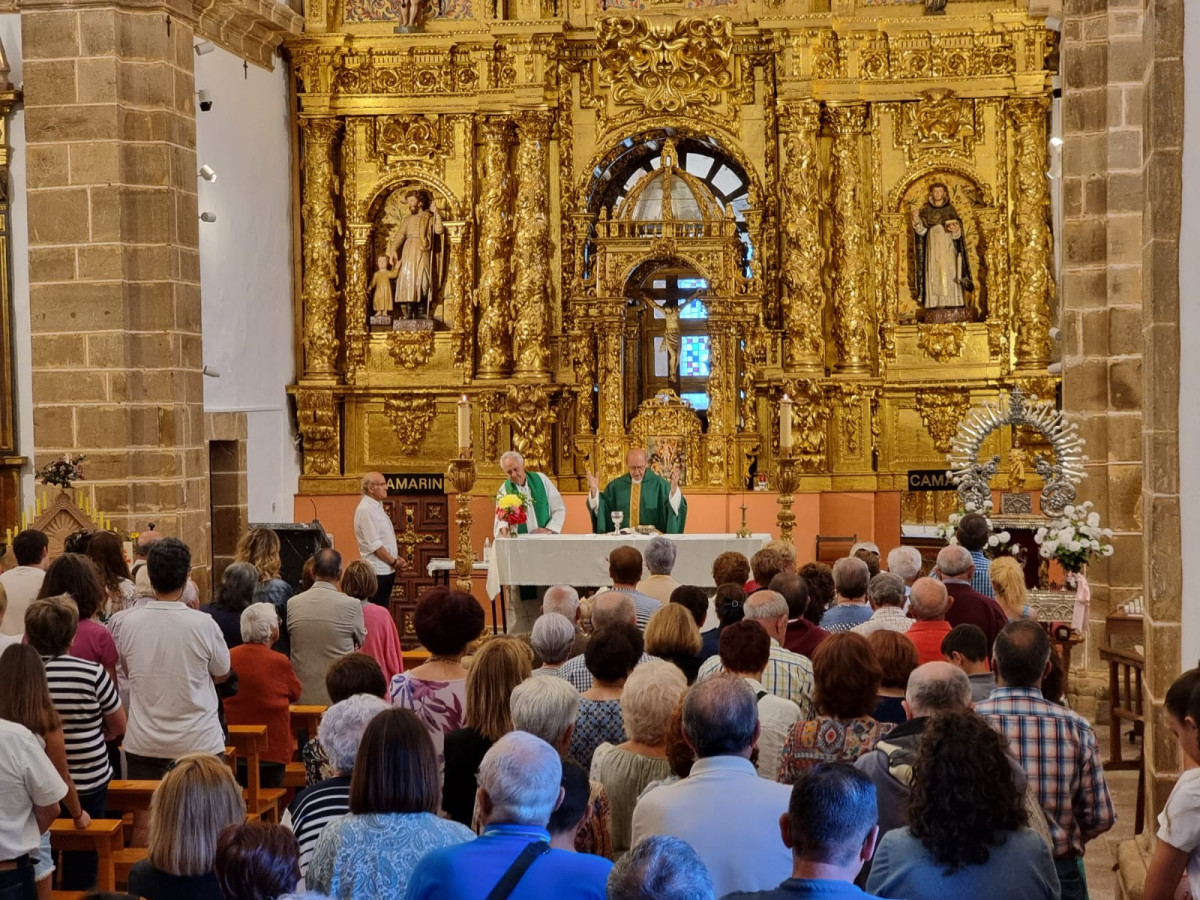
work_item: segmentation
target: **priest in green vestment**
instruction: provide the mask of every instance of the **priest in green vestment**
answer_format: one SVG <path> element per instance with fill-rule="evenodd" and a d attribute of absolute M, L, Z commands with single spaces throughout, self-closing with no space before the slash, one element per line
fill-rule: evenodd
<path fill-rule="evenodd" d="M 615 530 L 610 513 L 620 510 L 623 514 L 622 529 L 645 525 L 653 526 L 662 533 L 673 534 L 684 533 L 688 506 L 679 489 L 679 470 L 672 471 L 669 482 L 648 468 L 646 451 L 635 447 L 627 455 L 627 473 L 611 481 L 600 491 L 597 477 L 589 473 L 589 496 L 587 502 L 594 533 L 609 533 Z"/>
<path fill-rule="evenodd" d="M 497 492 L 496 500 L 507 494 L 515 494 L 523 499 L 527 517 L 526 523 L 516 526 L 514 530 L 517 534 L 561 533 L 566 515 L 566 507 L 560 492 L 549 478 L 539 472 L 526 472 L 523 456 L 515 451 L 509 451 L 500 456 L 500 465 L 507 477 Z M 509 526 L 497 518 L 494 528 L 494 536 L 508 533 Z"/>

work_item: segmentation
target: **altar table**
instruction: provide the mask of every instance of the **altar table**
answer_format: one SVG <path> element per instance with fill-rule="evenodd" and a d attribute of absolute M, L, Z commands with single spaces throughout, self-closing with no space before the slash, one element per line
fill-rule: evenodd
<path fill-rule="evenodd" d="M 487 589 L 489 598 L 497 596 L 504 585 L 546 586 L 560 583 L 585 587 L 597 587 L 611 584 L 607 560 L 609 553 L 619 546 L 633 546 L 643 553 L 654 536 L 635 534 L 628 535 L 564 534 L 529 534 L 497 539 L 492 548 L 492 564 L 488 572 Z M 740 552 L 749 558 L 773 538 L 770 534 L 760 533 L 743 539 L 731 534 L 697 534 L 665 535 L 676 545 L 677 555 L 672 577 L 678 582 L 708 588 L 715 587 L 711 571 L 712 562 L 719 554 L 729 551 Z"/>

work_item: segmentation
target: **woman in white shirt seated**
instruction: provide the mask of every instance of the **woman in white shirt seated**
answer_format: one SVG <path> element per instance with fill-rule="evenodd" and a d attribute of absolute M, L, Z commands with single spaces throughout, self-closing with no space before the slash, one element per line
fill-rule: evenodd
<path fill-rule="evenodd" d="M 1148 872 L 1143 893 L 1144 900 L 1173 900 L 1183 881 L 1189 886 L 1191 897 L 1200 897 L 1200 767 L 1200 743 L 1197 738 L 1200 725 L 1200 667 L 1185 672 L 1177 678 L 1166 694 L 1165 703 L 1169 723 L 1176 737 L 1180 748 L 1194 766 L 1181 773 L 1159 818 L 1158 839 Z"/>

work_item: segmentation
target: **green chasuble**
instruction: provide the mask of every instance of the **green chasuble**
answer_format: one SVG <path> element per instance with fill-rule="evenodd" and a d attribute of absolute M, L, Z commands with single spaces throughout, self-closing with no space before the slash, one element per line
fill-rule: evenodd
<path fill-rule="evenodd" d="M 525 534 L 539 527 L 545 527 L 550 520 L 551 516 L 548 497 L 541 475 L 535 472 L 527 472 L 526 477 L 526 484 L 528 488 L 536 521 L 523 523 L 512 529 L 519 534 Z M 497 497 L 508 494 L 522 496 L 519 488 L 510 480 L 506 479 L 502 485 Z"/>
<path fill-rule="evenodd" d="M 684 533 L 687 511 L 686 498 L 681 497 L 679 513 L 674 513 L 669 502 L 670 482 L 648 469 L 642 479 L 639 519 L 641 525 L 651 525 L 666 534 Z M 622 528 L 631 527 L 630 504 L 632 477 L 627 473 L 610 481 L 598 495 L 597 509 L 589 507 L 594 533 L 610 533 L 614 530 L 610 513 L 618 509 L 624 513 Z"/>

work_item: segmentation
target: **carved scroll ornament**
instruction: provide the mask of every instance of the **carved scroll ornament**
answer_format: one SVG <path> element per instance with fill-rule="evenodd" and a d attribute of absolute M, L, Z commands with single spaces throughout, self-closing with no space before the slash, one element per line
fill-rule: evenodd
<path fill-rule="evenodd" d="M 425 438 L 436 414 L 436 399 L 430 396 L 387 398 L 384 403 L 384 413 L 392 426 L 402 451 L 406 454 L 412 454 L 417 451 Z"/>
<path fill-rule="evenodd" d="M 653 113 L 677 113 L 692 105 L 715 105 L 733 85 L 732 54 L 733 33 L 732 20 L 722 17 L 682 19 L 670 24 L 653 25 L 641 16 L 602 17 L 597 24 L 600 78 L 610 88 L 613 100 L 620 104 L 640 104 Z"/>
<path fill-rule="evenodd" d="M 937 451 L 947 453 L 951 450 L 951 446 L 961 422 L 968 412 L 971 394 L 965 389 L 941 388 L 932 388 L 919 391 L 916 396 L 916 407 Z"/>

